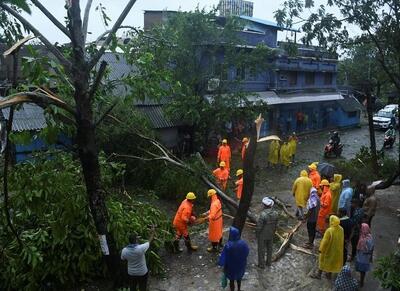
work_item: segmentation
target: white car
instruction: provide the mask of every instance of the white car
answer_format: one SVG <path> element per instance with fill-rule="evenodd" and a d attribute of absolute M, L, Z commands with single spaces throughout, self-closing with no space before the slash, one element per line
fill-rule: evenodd
<path fill-rule="evenodd" d="M 380 110 L 374 115 L 373 120 L 374 127 L 378 129 L 384 129 L 384 130 L 388 129 L 390 124 L 391 124 L 392 117 L 395 117 L 396 121 L 396 125 L 398 125 L 398 117 L 396 116 L 397 114 L 392 110 L 395 108 L 385 108 Z"/>
<path fill-rule="evenodd" d="M 394 111 L 398 112 L 398 104 L 388 104 L 390 105 L 386 105 L 384 108 L 386 111 L 386 109 L 389 110 L 396 110 Z"/>

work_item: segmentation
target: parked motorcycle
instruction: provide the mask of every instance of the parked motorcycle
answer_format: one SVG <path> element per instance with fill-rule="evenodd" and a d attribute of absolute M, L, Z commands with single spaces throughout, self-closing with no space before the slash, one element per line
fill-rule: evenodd
<path fill-rule="evenodd" d="M 383 148 L 387 149 L 388 148 L 392 148 L 394 144 L 396 136 L 391 136 L 385 135 L 384 137 L 384 141 Z"/>
<path fill-rule="evenodd" d="M 343 148 L 343 144 L 339 143 L 335 148 L 333 141 L 331 140 L 330 139 L 328 143 L 325 147 L 324 152 L 324 156 L 325 158 L 332 157 L 338 157 L 341 155 Z"/>

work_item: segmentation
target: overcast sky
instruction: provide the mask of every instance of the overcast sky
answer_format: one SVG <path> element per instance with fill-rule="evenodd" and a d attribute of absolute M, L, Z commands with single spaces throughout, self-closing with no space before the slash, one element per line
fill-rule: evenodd
<path fill-rule="evenodd" d="M 138 0 L 128 15 L 123 24 L 139 27 L 143 27 L 143 12 L 146 10 L 161 10 L 163 9 L 189 11 L 194 9 L 197 5 L 201 8 L 209 9 L 218 4 L 219 0 Z M 111 25 L 116 20 L 128 1 L 129 0 L 93 0 L 93 4 L 90 17 L 88 30 L 92 34 L 88 36 L 88 40 L 95 40 L 99 34 L 107 30 L 102 21 L 99 11 L 94 10 L 101 2 L 106 9 L 108 15 L 111 19 Z M 28 20 L 37 28 L 46 35 L 51 42 L 57 42 L 61 43 L 67 41 L 66 37 L 50 22 L 47 19 L 40 11 L 34 8 L 31 15 L 25 15 Z M 270 20 L 274 20 L 274 13 L 285 0 L 254 0 L 254 17 Z M 66 14 L 64 7 L 65 0 L 43 0 L 40 2 L 62 22 Z M 316 7 L 320 4 L 325 4 L 327 0 L 315 0 Z M 81 0 L 82 15 L 86 4 L 86 0 Z M 285 38 L 286 32 L 281 32 L 280 38 Z"/>

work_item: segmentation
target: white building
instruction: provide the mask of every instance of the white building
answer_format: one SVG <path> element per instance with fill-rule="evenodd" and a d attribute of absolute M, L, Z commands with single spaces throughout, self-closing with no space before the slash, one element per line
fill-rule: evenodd
<path fill-rule="evenodd" d="M 254 3 L 250 1 L 238 0 L 220 0 L 218 7 L 219 12 L 220 16 L 231 16 L 229 15 L 243 16 L 241 15 L 252 17 L 253 15 L 253 9 Z"/>

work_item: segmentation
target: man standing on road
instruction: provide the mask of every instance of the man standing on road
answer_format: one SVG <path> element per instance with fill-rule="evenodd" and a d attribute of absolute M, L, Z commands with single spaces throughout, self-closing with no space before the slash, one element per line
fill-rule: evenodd
<path fill-rule="evenodd" d="M 258 246 L 258 268 L 265 268 L 265 262 L 269 267 L 272 262 L 272 253 L 273 239 L 277 225 L 278 221 L 278 213 L 273 209 L 274 201 L 268 197 L 264 197 L 262 201 L 264 209 L 261 213 L 257 223 L 256 231 Z M 265 252 L 267 252 L 267 258 L 265 261 Z"/>
<path fill-rule="evenodd" d="M 323 181 L 322 179 L 320 186 L 322 189 L 322 193 L 320 201 L 320 208 L 318 216 L 318 222 L 317 220 L 318 229 L 322 235 L 325 231 L 326 227 L 326 220 L 328 216 L 331 212 L 332 202 L 332 198 L 330 190 L 330 186 L 329 182 L 325 179 Z"/>
<path fill-rule="evenodd" d="M 350 217 L 351 203 L 353 195 L 353 190 L 350 186 L 350 180 L 346 179 L 347 180 L 343 180 L 342 185 L 343 185 L 342 189 L 343 189 L 340 195 L 339 202 L 339 206 L 338 204 L 339 209 L 343 208 L 346 209 L 348 217 L 349 215 Z"/>
<path fill-rule="evenodd" d="M 309 170 L 309 177 L 311 180 L 314 188 L 319 189 L 320 189 L 321 177 L 318 171 L 317 170 L 317 165 L 314 163 L 313 163 L 308 166 Z"/>
<path fill-rule="evenodd" d="M 181 252 L 182 250 L 179 246 L 180 239 L 183 237 L 188 251 L 196 251 L 199 247 L 192 245 L 189 235 L 188 226 L 195 222 L 196 218 L 193 214 L 193 205 L 196 198 L 195 194 L 193 192 L 190 192 L 186 195 L 186 199 L 182 202 L 177 211 L 173 223 L 175 229 L 176 235 L 174 242 L 174 252 Z"/>
<path fill-rule="evenodd" d="M 319 269 L 317 273 L 310 276 L 316 279 L 320 279 L 322 272 L 326 272 L 328 277 L 330 278 L 332 273 L 339 273 L 343 266 L 343 251 L 344 235 L 343 228 L 339 225 L 340 221 L 338 217 L 332 214 L 329 219 L 330 227 L 326 231 L 320 244 L 319 251 Z"/>
<path fill-rule="evenodd" d="M 206 214 L 209 221 L 209 233 L 208 235 L 211 246 L 206 250 L 209 252 L 218 252 L 218 245 L 222 245 L 223 223 L 223 215 L 221 202 L 217 196 L 217 193 L 215 189 L 209 189 L 207 193 L 207 197 L 211 199 L 210 210 Z"/>
<path fill-rule="evenodd" d="M 218 168 L 213 171 L 213 174 L 216 179 L 219 186 L 223 191 L 225 191 L 227 187 L 227 182 L 229 178 L 229 171 L 226 167 L 226 163 L 223 161 L 221 161 Z"/>
<path fill-rule="evenodd" d="M 307 211 L 306 215 L 307 221 L 307 228 L 309 240 L 305 245 L 305 247 L 309 249 L 313 249 L 313 243 L 315 238 L 316 232 L 316 228 L 319 210 L 320 208 L 320 200 L 318 194 L 318 192 L 316 188 L 312 187 L 310 191 L 310 196 L 307 202 Z"/>
<path fill-rule="evenodd" d="M 129 244 L 122 250 L 121 255 L 121 260 L 127 260 L 128 264 L 129 286 L 131 291 L 135 291 L 138 286 L 140 291 L 146 291 L 147 289 L 148 269 L 146 263 L 145 254 L 149 247 L 154 237 L 155 230 L 153 226 L 151 234 L 149 238 L 149 241 L 142 244 L 138 244 L 136 234 L 131 234 L 129 237 Z"/>
<path fill-rule="evenodd" d="M 222 145 L 219 147 L 218 152 L 217 160 L 217 164 L 219 164 L 223 161 L 225 164 L 225 166 L 229 174 L 230 169 L 231 151 L 230 147 L 228 144 L 227 139 L 223 139 L 222 141 Z"/>
<path fill-rule="evenodd" d="M 236 172 L 237 180 L 235 183 L 236 187 L 236 195 L 238 200 L 240 201 L 242 195 L 243 187 L 243 175 L 244 173 L 242 169 L 238 169 Z"/>
<path fill-rule="evenodd" d="M 296 212 L 296 216 L 299 220 L 303 220 L 304 218 L 304 214 L 303 209 L 305 208 L 312 186 L 311 178 L 310 180 L 308 177 L 307 171 L 303 170 L 302 170 L 300 174 L 300 177 L 297 178 L 294 183 L 292 189 L 293 196 L 295 197 L 296 207 L 297 207 Z"/>

